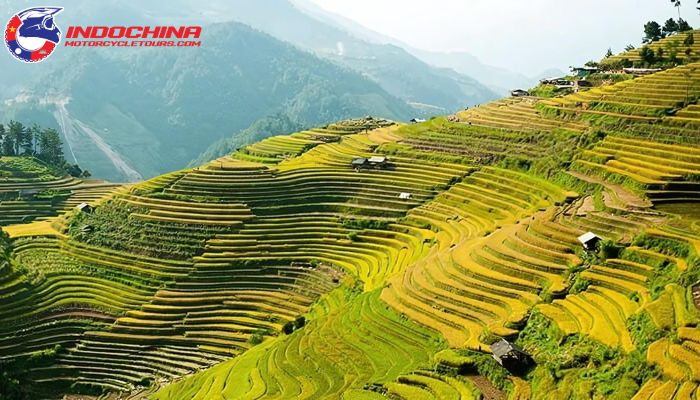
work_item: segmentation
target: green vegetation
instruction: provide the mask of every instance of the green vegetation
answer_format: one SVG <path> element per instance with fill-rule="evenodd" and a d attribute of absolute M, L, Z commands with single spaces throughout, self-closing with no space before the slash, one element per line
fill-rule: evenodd
<path fill-rule="evenodd" d="M 512 399 L 669 398 L 668 392 L 696 392 L 700 359 L 699 313 L 694 296 L 700 277 L 700 219 L 696 205 L 700 197 L 699 66 L 691 61 L 684 65 L 641 77 L 600 72 L 597 87 L 557 97 L 509 98 L 417 124 L 399 125 L 375 117 L 349 120 L 256 142 L 204 165 L 167 174 L 93 198 L 91 213 L 55 205 L 59 217 L 8 227 L 0 263 L 0 363 L 24 363 L 21 377 L 7 372 L 1 381 L 8 392 L 25 391 L 36 399 L 55 393 L 149 392 L 156 399 L 260 398 L 478 398 L 480 389 L 499 390 Z M 29 157 L 6 158 L 7 188 L 35 190 L 31 202 L 77 202 L 73 179 L 60 186 L 49 168 Z M 522 376 L 514 376 L 495 361 L 487 349 L 499 338 L 512 338 L 536 361 Z M 388 156 L 388 166 L 355 170 L 352 159 Z M 596 251 L 584 249 L 577 237 L 591 231 L 603 238 Z M 665 38 L 648 45 L 655 56 Z M 146 389 L 162 378 L 175 383 Z M 21 205 L 14 199 L 10 205 L 23 218 Z"/>
<path fill-rule="evenodd" d="M 35 157 L 40 160 L 57 175 L 61 175 L 68 174 L 75 177 L 89 177 L 92 175 L 87 171 L 82 170 L 78 165 L 69 164 L 65 159 L 63 152 L 63 145 L 59 133 L 54 129 L 49 128 L 45 129 L 35 124 L 30 127 L 25 127 L 22 123 L 15 121 L 10 121 L 6 127 L 0 123 L 0 160 L 4 156 L 12 157 L 16 156 Z M 12 169 L 12 166 L 2 166 L 0 169 L 4 170 L 6 168 Z"/>
<path fill-rule="evenodd" d="M 529 372 L 527 377 L 532 383 L 533 399 L 586 399 L 590 398 L 629 399 L 638 391 L 642 383 L 659 375 L 657 370 L 646 365 L 644 349 L 641 345 L 634 352 L 626 354 L 617 349 L 611 348 L 580 335 L 566 335 L 540 313 L 534 312 L 530 317 L 527 325 L 520 333 L 518 343 L 534 357 L 536 367 Z M 639 344 L 643 341 L 649 342 L 653 340 L 653 334 L 637 329 L 635 342 Z"/>

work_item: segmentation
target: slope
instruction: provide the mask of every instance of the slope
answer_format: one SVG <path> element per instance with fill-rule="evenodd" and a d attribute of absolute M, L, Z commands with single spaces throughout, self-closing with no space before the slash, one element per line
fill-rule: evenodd
<path fill-rule="evenodd" d="M 61 128 L 70 153 L 96 176 L 116 181 L 132 181 L 183 167 L 215 141 L 247 128 L 256 121 L 269 115 L 285 116 L 288 122 L 278 132 L 289 132 L 300 126 L 320 124 L 355 115 L 379 114 L 396 119 L 404 119 L 411 115 L 408 107 L 370 81 L 349 70 L 338 67 L 240 24 L 227 23 L 207 27 L 202 39 L 203 47 L 195 49 L 145 49 L 141 51 L 123 51 L 86 49 L 73 51 L 62 59 L 51 60 L 54 64 L 50 72 L 5 111 L 11 117 L 38 120 Z M 170 149 L 165 157 L 164 146 Z"/>
<path fill-rule="evenodd" d="M 700 281 L 698 199 L 697 93 L 676 89 L 699 80 L 691 64 L 553 99 L 509 98 L 415 125 L 393 125 L 384 120 L 357 119 L 266 139 L 204 165 L 163 175 L 117 193 L 97 205 L 94 214 L 70 213 L 54 221 L 54 231 L 35 232 L 32 239 L 10 226 L 9 258 L 0 275 L 0 320 L 6 328 L 0 337 L 0 360 L 22 374 L 17 378 L 41 394 L 128 392 L 137 398 L 375 398 L 385 395 L 401 398 L 479 398 L 467 376 L 479 375 L 480 388 L 495 386 L 515 398 L 665 398 L 697 391 L 697 294 Z M 534 362 L 518 377 L 512 376 L 491 357 L 490 345 L 504 336 L 531 353 Z M 604 238 L 598 250 L 584 251 L 577 237 L 590 230 Z"/>

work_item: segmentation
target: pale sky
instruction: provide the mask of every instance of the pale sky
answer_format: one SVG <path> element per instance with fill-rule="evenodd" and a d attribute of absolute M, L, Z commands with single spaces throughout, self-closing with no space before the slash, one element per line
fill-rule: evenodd
<path fill-rule="evenodd" d="M 617 53 L 628 44 L 639 45 L 643 34 L 643 23 L 653 19 L 661 23 L 671 17 L 677 18 L 677 11 L 668 0 L 413 0 L 310 0 L 326 10 L 339 14 L 375 31 L 395 38 L 421 49 L 443 51 L 466 51 L 476 56 L 486 63 L 506 67 L 528 74 L 536 74 L 547 68 L 556 67 L 561 69 L 593 59 L 600 60 L 609 46 Z M 694 28 L 700 27 L 700 14 L 696 8 L 696 0 L 683 0 L 682 15 Z"/>

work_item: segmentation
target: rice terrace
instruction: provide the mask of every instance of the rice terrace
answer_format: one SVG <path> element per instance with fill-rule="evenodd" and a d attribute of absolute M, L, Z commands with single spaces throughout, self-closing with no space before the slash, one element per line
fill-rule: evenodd
<path fill-rule="evenodd" d="M 57 132 L 16 123 L 1 130 L 3 139 L 32 128 L 41 150 L 31 154 L 14 141 L 0 161 L 0 399 L 152 399 L 156 400 L 277 399 L 571 399 L 700 400 L 700 30 L 678 30 L 572 71 L 564 77 L 514 92 L 508 97 L 446 114 L 401 123 L 379 115 L 361 115 L 293 133 L 254 140 L 214 160 L 129 184 L 97 179 L 51 155 L 48 142 Z"/>

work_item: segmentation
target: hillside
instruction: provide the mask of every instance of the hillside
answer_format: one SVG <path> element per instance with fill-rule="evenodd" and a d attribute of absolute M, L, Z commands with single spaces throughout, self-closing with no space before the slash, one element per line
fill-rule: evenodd
<path fill-rule="evenodd" d="M 343 24 L 332 18 L 325 18 L 308 10 L 312 8 L 318 11 L 317 7 L 307 4 L 303 6 L 292 0 L 260 0 L 253 2 L 242 0 L 208 1 L 207 8 L 215 20 L 230 18 L 264 32 L 366 76 L 391 94 L 414 106 L 416 115 L 425 116 L 449 113 L 471 105 L 482 103 L 496 99 L 498 95 L 471 76 L 441 68 L 437 68 L 411 53 L 407 45 L 396 43 L 381 43 L 365 39 L 361 33 L 343 28 Z M 187 0 L 177 0 L 177 4 L 184 14 L 190 13 L 196 16 L 200 11 L 200 5 Z M 166 14 L 163 10 L 172 10 L 172 1 L 166 4 L 155 2 L 147 7 L 154 14 Z"/>
<path fill-rule="evenodd" d="M 291 132 L 304 126 L 321 124 L 356 115 L 383 115 L 393 119 L 409 119 L 412 114 L 410 107 L 369 80 L 240 24 L 227 23 L 208 27 L 202 39 L 206 46 L 198 49 L 146 49 L 139 51 L 110 52 L 76 51 L 77 55 L 68 59 L 57 59 L 55 67 L 23 96 L 4 109 L 7 119 L 32 119 L 44 125 L 60 128 L 67 146 L 66 152 L 97 177 L 119 182 L 136 181 L 184 166 L 218 140 L 230 137 L 269 116 L 284 122 L 277 132 Z M 103 98 L 105 92 L 111 94 L 108 99 Z"/>
<path fill-rule="evenodd" d="M 700 211 L 700 63 L 693 63 L 555 98 L 508 98 L 417 124 L 405 125 L 375 118 L 347 120 L 285 136 L 270 137 L 203 165 L 171 172 L 90 200 L 95 209 L 91 214 L 72 209 L 46 221 L 5 226 L 0 274 L 0 357 L 4 371 L 0 385 L 18 398 L 59 398 L 65 393 L 101 394 L 123 392 L 131 398 L 176 399 L 246 398 L 443 399 L 511 398 L 516 399 L 694 399 L 700 394 Z M 511 374 L 495 362 L 490 346 L 503 337 L 513 341 L 532 357 L 532 365 Z M 590 230 L 602 238 L 597 250 L 586 251 L 577 238 Z M 386 164 L 369 157 L 387 157 Z"/>
<path fill-rule="evenodd" d="M 208 2 L 206 13 L 199 4 L 190 0 L 162 1 L 128 5 L 114 0 L 98 4 L 85 0 L 75 0 L 60 18 L 64 25 L 91 21 L 98 24 L 118 24 L 124 21 L 154 25 L 192 23 L 205 26 L 202 49 L 174 49 L 134 52 L 125 49 L 100 51 L 71 49 L 54 54 L 50 63 L 37 64 L 30 74 L 25 74 L 19 64 L 10 59 L 0 59 L 5 74 L 0 79 L 0 99 L 7 100 L 0 115 L 4 119 L 32 119 L 46 126 L 60 129 L 74 162 L 83 165 L 98 178 L 121 182 L 139 181 L 189 164 L 205 162 L 272 134 L 282 134 L 355 116 L 376 115 L 398 120 L 442 114 L 495 99 L 499 96 L 475 80 L 450 70 L 432 67 L 399 47 L 366 42 L 333 25 L 308 16 L 286 0 Z M 161 145 L 172 142 L 177 149 L 167 157 L 162 156 Z M 192 118 L 183 118 L 183 110 L 198 110 Z M 338 43 L 343 43 L 343 53 L 338 53 Z M 196 140 L 190 139 L 194 131 L 199 132 Z M 227 112 L 217 108 L 221 103 Z"/>

